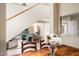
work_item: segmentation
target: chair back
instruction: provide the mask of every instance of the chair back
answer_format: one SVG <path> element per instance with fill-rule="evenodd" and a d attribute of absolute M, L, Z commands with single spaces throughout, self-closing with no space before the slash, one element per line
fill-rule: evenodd
<path fill-rule="evenodd" d="M 23 42 L 23 40 L 21 44 L 22 46 L 22 53 L 29 51 L 35 51 L 36 49 L 36 42 Z"/>
<path fill-rule="evenodd" d="M 50 48 L 50 45 L 43 40 L 40 40 L 40 49 L 45 48 Z"/>

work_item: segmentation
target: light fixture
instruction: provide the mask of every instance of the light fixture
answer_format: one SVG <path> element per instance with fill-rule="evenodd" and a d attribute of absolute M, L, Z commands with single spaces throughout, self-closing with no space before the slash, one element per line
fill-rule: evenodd
<path fill-rule="evenodd" d="M 37 21 L 35 22 L 37 23 L 51 23 L 49 21 L 39 20 Z"/>
<path fill-rule="evenodd" d="M 25 3 L 15 3 L 18 5 L 22 6 L 26 6 L 27 8 L 27 4 Z"/>

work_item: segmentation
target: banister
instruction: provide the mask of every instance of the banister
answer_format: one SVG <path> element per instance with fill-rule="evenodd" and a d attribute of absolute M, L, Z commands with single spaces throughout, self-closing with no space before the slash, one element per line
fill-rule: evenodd
<path fill-rule="evenodd" d="M 20 12 L 21 13 L 18 13 L 15 15 L 7 19 L 7 21 L 14 18 L 19 15 L 33 8 L 34 7 L 38 6 L 40 3 L 35 4 L 34 6 L 32 6 L 25 10 Z"/>

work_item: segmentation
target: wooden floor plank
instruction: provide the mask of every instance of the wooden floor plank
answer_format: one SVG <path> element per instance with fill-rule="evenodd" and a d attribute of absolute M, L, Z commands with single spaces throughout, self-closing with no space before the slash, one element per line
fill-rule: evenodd
<path fill-rule="evenodd" d="M 60 45 L 62 46 L 57 47 L 57 50 L 56 55 L 59 56 L 79 56 L 79 49 L 69 46 L 65 45 Z"/>

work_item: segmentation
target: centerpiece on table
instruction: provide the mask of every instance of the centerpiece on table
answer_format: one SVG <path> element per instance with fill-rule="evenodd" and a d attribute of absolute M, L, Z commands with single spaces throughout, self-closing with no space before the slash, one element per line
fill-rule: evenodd
<path fill-rule="evenodd" d="M 55 34 L 51 34 L 47 36 L 48 42 L 50 45 L 51 51 L 51 55 L 55 55 L 57 49 L 57 45 L 58 46 L 62 44 L 62 39 L 56 35 Z"/>

